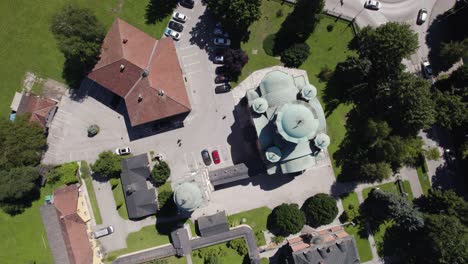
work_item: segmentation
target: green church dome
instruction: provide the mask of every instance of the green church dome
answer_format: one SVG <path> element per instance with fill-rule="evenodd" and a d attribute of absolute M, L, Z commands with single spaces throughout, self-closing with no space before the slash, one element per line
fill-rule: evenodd
<path fill-rule="evenodd" d="M 191 212 L 198 208 L 202 204 L 203 200 L 201 191 L 196 184 L 186 182 L 179 185 L 175 188 L 174 195 L 174 201 L 178 207 L 182 210 L 186 211 Z"/>
<path fill-rule="evenodd" d="M 284 104 L 279 110 L 277 114 L 276 123 L 277 128 L 279 133 L 283 136 L 284 139 L 290 142 L 297 143 L 305 141 L 312 139 L 315 135 L 319 126 L 319 121 L 315 116 L 311 107 L 306 102 L 297 101 L 289 104 Z"/>

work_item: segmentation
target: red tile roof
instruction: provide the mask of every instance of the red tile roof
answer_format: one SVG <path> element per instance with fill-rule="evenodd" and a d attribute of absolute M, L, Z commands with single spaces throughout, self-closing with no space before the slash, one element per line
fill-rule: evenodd
<path fill-rule="evenodd" d="M 172 38 L 165 38 L 157 40 L 122 20 L 118 19 L 113 23 L 105 38 L 101 50 L 100 60 L 88 77 L 124 99 L 132 126 L 138 125 L 176 115 L 189 112 L 191 108 L 175 47 Z M 148 72 L 148 76 L 143 76 L 144 69 Z M 123 64 L 124 69 L 120 70 Z"/>
<path fill-rule="evenodd" d="M 30 121 L 38 124 L 45 128 L 47 124 L 47 120 L 46 119 L 50 111 L 57 105 L 56 101 L 50 99 L 44 98 L 27 93 L 23 94 L 19 105 L 17 110 L 17 114 L 31 113 Z"/>
<path fill-rule="evenodd" d="M 60 223 L 62 228 L 62 232 L 69 257 L 73 260 L 75 264 L 88 264 L 93 262 L 93 254 L 88 236 L 86 225 L 85 223 L 76 212 L 78 199 L 78 189 L 77 185 L 70 185 L 68 186 L 62 187 L 54 192 L 54 204 L 60 215 Z"/>

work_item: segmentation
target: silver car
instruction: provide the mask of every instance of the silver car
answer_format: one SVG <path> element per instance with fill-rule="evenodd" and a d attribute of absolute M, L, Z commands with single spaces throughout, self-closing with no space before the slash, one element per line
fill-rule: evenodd
<path fill-rule="evenodd" d="M 214 41 L 213 41 L 215 45 L 224 46 L 230 46 L 231 42 L 231 40 L 226 38 L 215 38 Z"/>
<path fill-rule="evenodd" d="M 373 0 L 369 0 L 365 2 L 364 7 L 372 10 L 379 10 L 381 6 L 381 3 L 379 1 Z"/>
<path fill-rule="evenodd" d="M 424 9 L 420 9 L 418 13 L 417 20 L 417 24 L 420 25 L 424 23 L 426 21 L 428 13 L 426 9 L 422 8 Z"/>
<path fill-rule="evenodd" d="M 112 234 L 114 231 L 114 230 L 113 226 L 109 226 L 98 230 L 91 233 L 92 238 L 96 239 L 98 238 Z"/>

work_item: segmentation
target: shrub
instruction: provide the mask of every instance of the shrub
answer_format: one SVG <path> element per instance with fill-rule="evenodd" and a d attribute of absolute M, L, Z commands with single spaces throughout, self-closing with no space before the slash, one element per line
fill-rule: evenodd
<path fill-rule="evenodd" d="M 216 255 L 212 255 L 208 256 L 204 261 L 204 264 L 222 264 L 220 257 Z"/>
<path fill-rule="evenodd" d="M 264 39 L 263 44 L 263 48 L 266 54 L 270 56 L 274 56 L 273 47 L 274 49 L 275 36 L 274 34 L 270 34 Z"/>
<path fill-rule="evenodd" d="M 293 234 L 298 232 L 302 229 L 306 222 L 306 218 L 303 212 L 299 208 L 297 204 L 284 204 L 283 204 L 274 208 L 270 216 L 271 226 L 279 235 L 286 235 Z"/>
<path fill-rule="evenodd" d="M 91 165 L 92 170 L 96 173 L 104 177 L 109 178 L 118 178 L 122 169 L 121 162 L 121 157 L 110 151 L 105 151 L 101 153 L 100 153 L 98 158 L 95 163 Z"/>
<path fill-rule="evenodd" d="M 282 236 L 275 236 L 272 238 L 272 242 L 276 243 L 274 244 L 279 244 L 283 242 L 285 238 Z"/>
<path fill-rule="evenodd" d="M 53 184 L 61 180 L 64 183 L 68 185 L 73 184 L 78 182 L 78 178 L 76 176 L 78 168 L 78 164 L 75 162 L 70 162 L 57 167 L 56 167 L 50 171 L 48 175 L 48 179 L 49 183 Z"/>
<path fill-rule="evenodd" d="M 435 160 L 433 161 L 440 159 L 441 155 L 439 149 L 436 147 L 431 147 L 425 151 L 425 156 L 430 160 Z"/>
<path fill-rule="evenodd" d="M 333 30 L 334 26 L 332 24 L 328 24 L 327 27 L 327 31 L 330 32 Z"/>
<path fill-rule="evenodd" d="M 166 182 L 170 175 L 170 169 L 167 163 L 163 161 L 156 164 L 155 165 L 152 170 L 151 173 L 155 186 L 158 187 L 162 185 Z"/>
<path fill-rule="evenodd" d="M 340 215 L 339 219 L 341 223 L 344 223 L 349 221 L 350 219 L 349 215 L 346 210 Z"/>
<path fill-rule="evenodd" d="M 159 206 L 160 208 L 164 207 L 164 206 L 167 202 L 169 200 L 172 198 L 173 192 L 171 191 L 163 191 L 158 194 L 158 200 Z"/>
<path fill-rule="evenodd" d="M 289 48 L 284 51 L 281 55 L 281 60 L 285 65 L 287 67 L 298 67 L 307 59 L 310 54 L 310 47 L 305 43 L 298 43 L 300 44 L 295 44 L 293 45 Z"/>
<path fill-rule="evenodd" d="M 318 75 L 319 80 L 322 82 L 326 82 L 330 80 L 333 75 L 334 71 L 327 66 L 329 65 L 326 65 L 322 67 L 320 73 Z"/>
<path fill-rule="evenodd" d="M 238 238 L 232 240 L 227 243 L 227 246 L 235 250 L 239 253 L 239 255 L 243 256 L 249 253 L 245 242 L 243 238 Z"/>
<path fill-rule="evenodd" d="M 338 213 L 338 209 L 336 204 L 336 200 L 328 194 L 320 193 L 307 199 L 304 203 L 303 208 L 302 208 L 304 212 L 308 222 L 312 227 L 316 227 L 330 223 L 334 220 Z"/>
<path fill-rule="evenodd" d="M 284 10 L 280 9 L 276 12 L 276 17 L 278 18 L 283 16 L 284 14 L 283 15 L 283 11 Z"/>
<path fill-rule="evenodd" d="M 99 133 L 100 129 L 98 125 L 94 124 L 92 125 L 90 125 L 87 130 L 88 134 L 88 137 L 93 137 Z"/>

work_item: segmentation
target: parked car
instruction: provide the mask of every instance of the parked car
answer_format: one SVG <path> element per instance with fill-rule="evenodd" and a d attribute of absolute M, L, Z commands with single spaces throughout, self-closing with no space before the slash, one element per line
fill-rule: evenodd
<path fill-rule="evenodd" d="M 447 163 L 451 164 L 454 163 L 454 162 L 456 158 L 454 152 L 449 149 L 445 149 L 444 152 L 444 157 Z"/>
<path fill-rule="evenodd" d="M 173 19 L 183 23 L 185 23 L 187 19 L 187 16 L 179 12 L 174 12 L 172 18 L 173 16 Z"/>
<path fill-rule="evenodd" d="M 181 6 L 183 6 L 187 8 L 191 8 L 190 9 L 194 7 L 194 0 L 180 0 L 180 2 L 179 2 Z"/>
<path fill-rule="evenodd" d="M 215 82 L 217 84 L 222 83 L 226 83 L 230 81 L 230 78 L 226 76 L 222 75 L 218 75 L 217 77 L 216 75 Z"/>
<path fill-rule="evenodd" d="M 213 62 L 216 64 L 223 64 L 224 62 L 224 56 L 222 55 L 215 55 L 213 59 Z"/>
<path fill-rule="evenodd" d="M 229 34 L 228 33 L 223 31 L 223 30 L 219 28 L 215 28 L 213 32 L 214 35 L 223 37 L 228 38 L 229 36 Z"/>
<path fill-rule="evenodd" d="M 365 2 L 364 7 L 372 10 L 379 10 L 381 6 L 381 3 L 379 1 L 373 0 L 369 0 Z"/>
<path fill-rule="evenodd" d="M 181 34 L 171 29 L 167 28 L 166 29 L 164 32 L 165 35 L 171 37 L 175 40 L 179 40 L 181 35 Z"/>
<path fill-rule="evenodd" d="M 426 21 L 428 13 L 426 9 L 422 8 L 424 9 L 420 9 L 418 13 L 417 20 L 417 24 L 420 25 L 424 23 Z"/>
<path fill-rule="evenodd" d="M 215 45 L 224 46 L 230 46 L 231 42 L 231 40 L 226 38 L 215 38 L 213 41 Z"/>
<path fill-rule="evenodd" d="M 215 87 L 215 93 L 225 93 L 231 91 L 231 87 L 229 83 L 226 83 L 219 85 Z"/>
<path fill-rule="evenodd" d="M 168 29 L 169 28 L 178 32 L 182 32 L 184 27 L 183 26 L 183 25 L 179 23 L 174 21 L 170 21 L 168 25 Z"/>
<path fill-rule="evenodd" d="M 119 155 L 127 155 L 131 153 L 131 149 L 129 147 L 125 147 L 123 148 L 117 148 L 115 151 L 116 154 Z"/>
<path fill-rule="evenodd" d="M 221 160 L 220 161 L 220 157 L 219 154 L 217 150 L 213 150 L 215 151 L 212 151 L 212 158 L 215 164 L 219 164 Z"/>
<path fill-rule="evenodd" d="M 211 165 L 212 161 L 208 150 L 206 149 L 205 149 L 201 151 L 201 155 L 205 165 L 207 166 Z"/>
<path fill-rule="evenodd" d="M 221 29 L 222 27 L 222 26 L 221 22 L 217 22 L 215 25 L 215 28 L 217 28 Z"/>
<path fill-rule="evenodd" d="M 224 74 L 226 70 L 225 66 L 220 66 L 215 69 L 215 73 L 218 75 L 222 75 Z"/>
<path fill-rule="evenodd" d="M 422 61 L 422 70 L 424 77 L 428 79 L 433 77 L 433 72 L 432 67 L 428 61 L 424 61 L 423 63 Z"/>
<path fill-rule="evenodd" d="M 114 231 L 114 230 L 113 226 L 109 226 L 98 230 L 91 233 L 92 238 L 96 239 L 98 238 L 112 234 Z"/>

